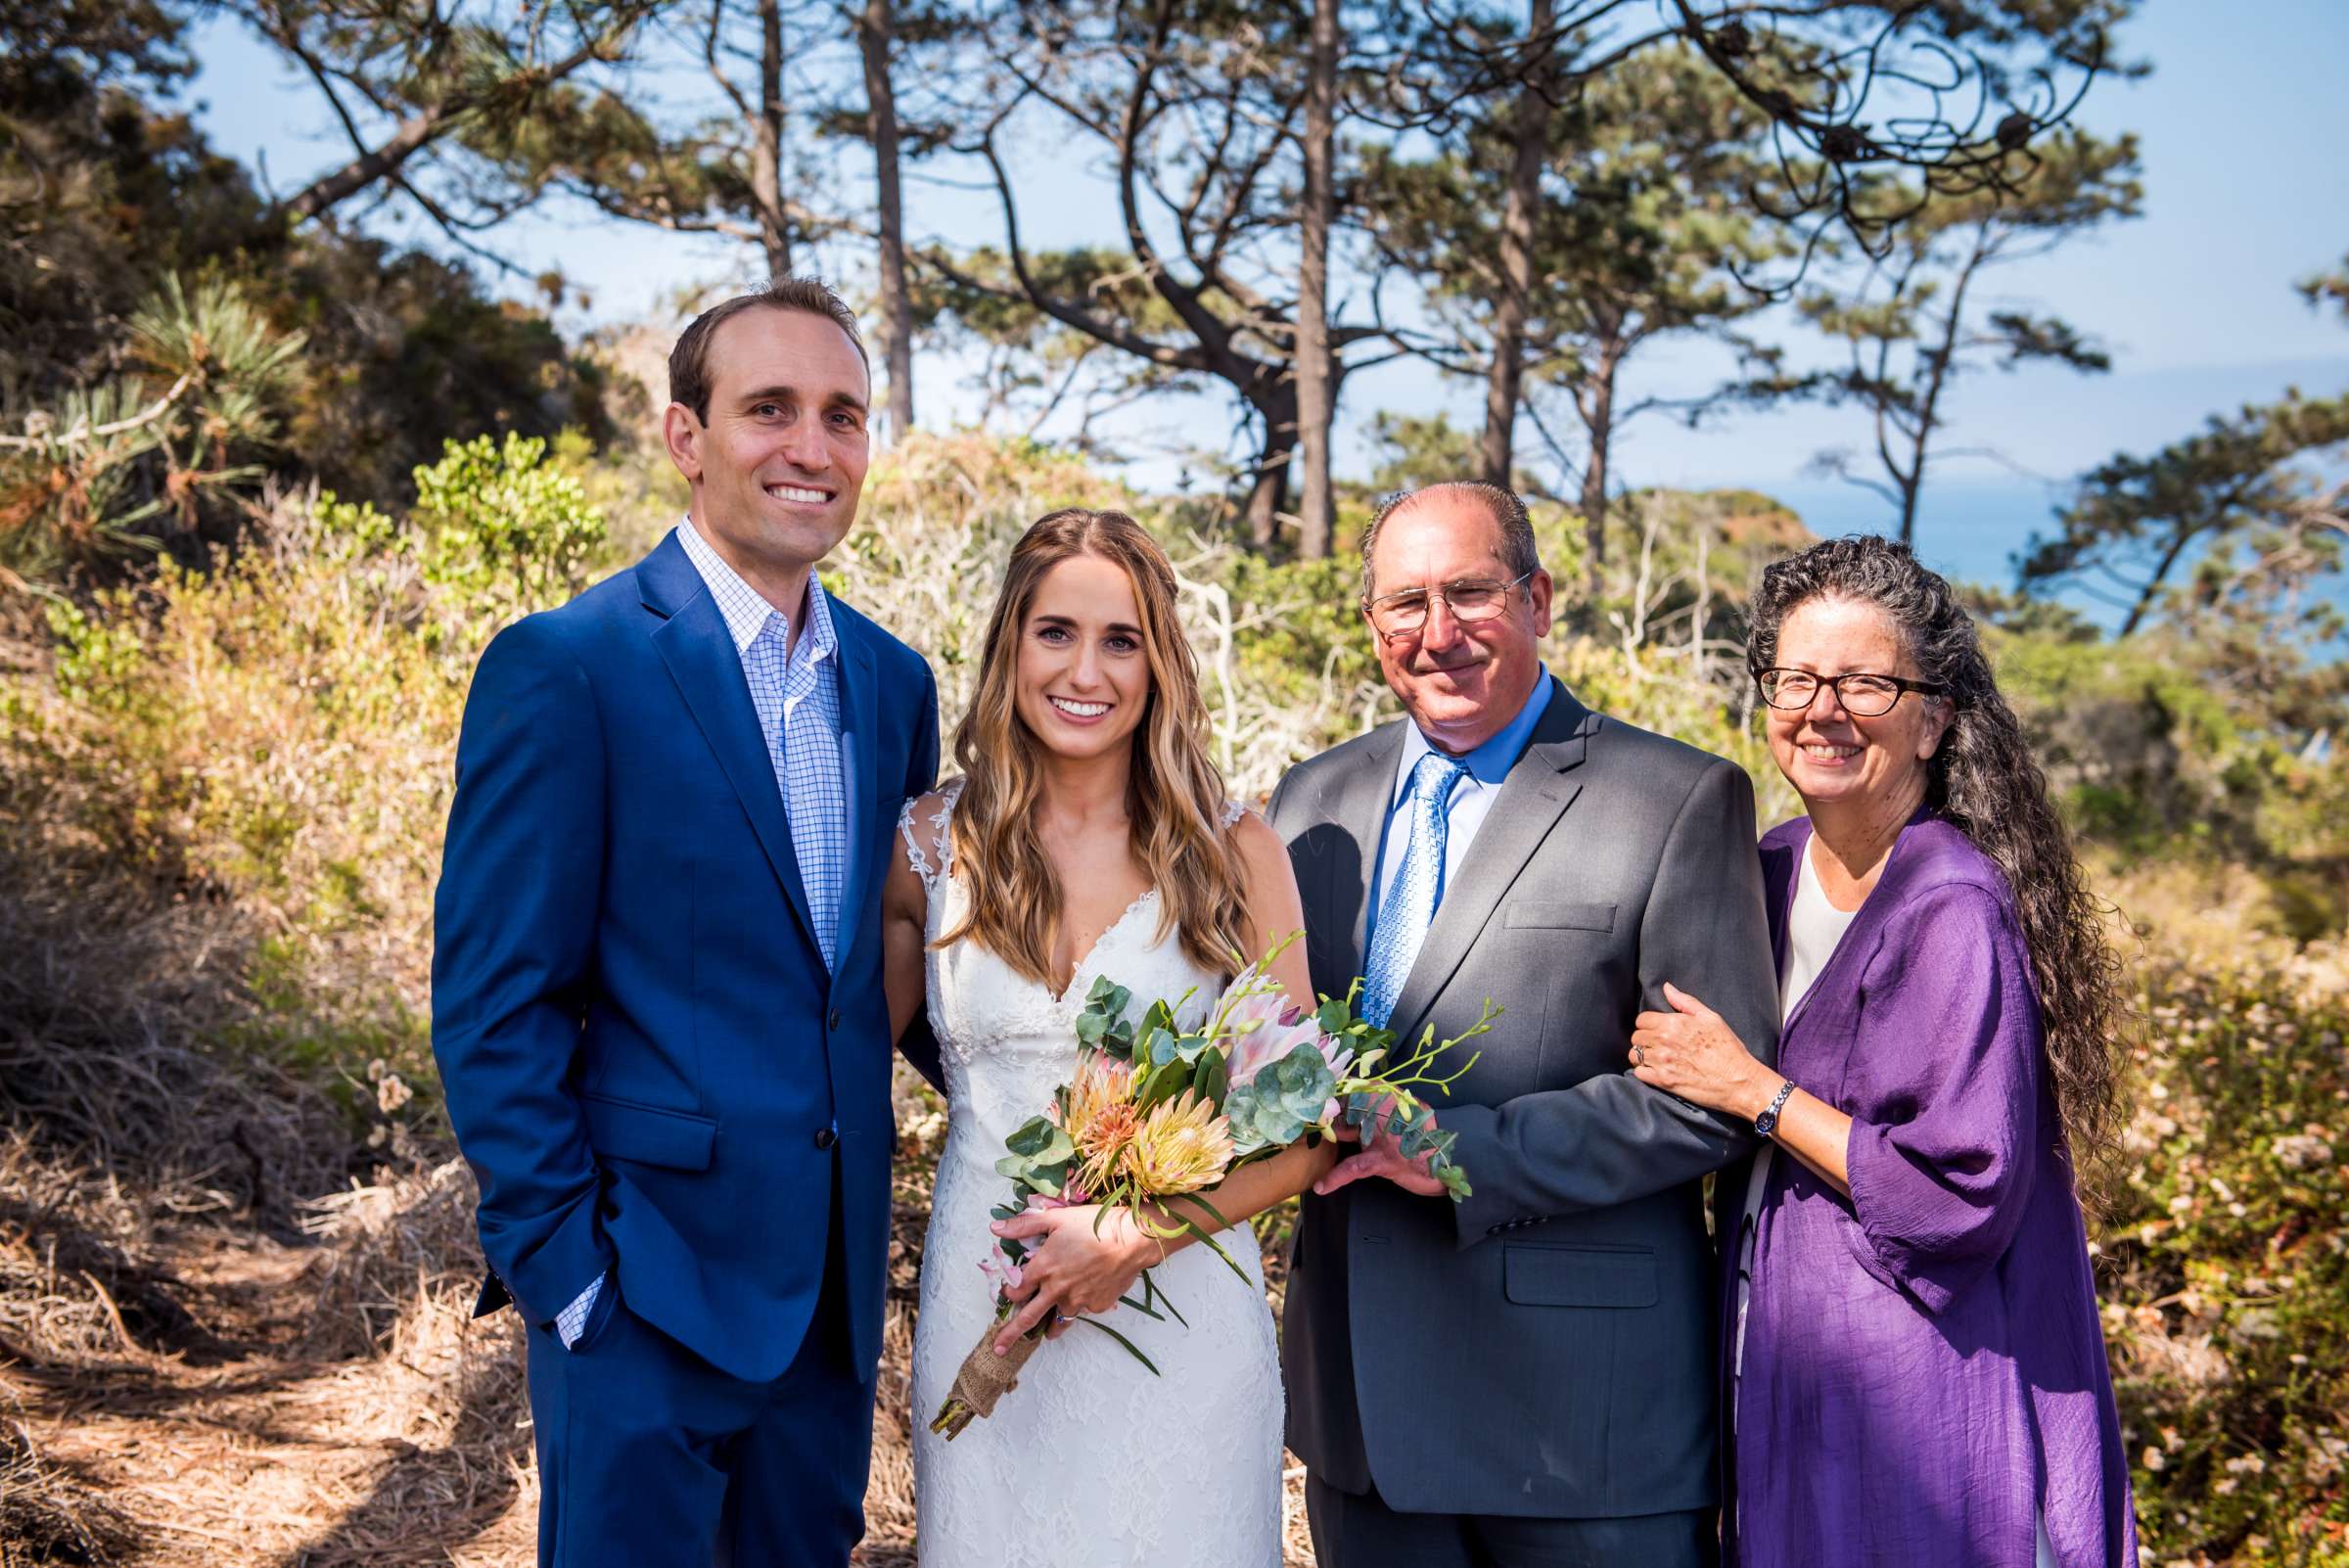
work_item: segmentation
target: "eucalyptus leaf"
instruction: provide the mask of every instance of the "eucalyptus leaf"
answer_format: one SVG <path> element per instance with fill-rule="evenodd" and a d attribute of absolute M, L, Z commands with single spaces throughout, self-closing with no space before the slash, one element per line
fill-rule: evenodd
<path fill-rule="evenodd" d="M 1049 1159 L 1056 1157 L 1050 1152 L 1057 1146 L 1063 1154 L 1074 1150 L 1065 1130 L 1048 1118 L 1039 1115 L 1030 1118 L 1005 1138 L 1005 1146 L 1014 1154 L 1032 1158 Z"/>

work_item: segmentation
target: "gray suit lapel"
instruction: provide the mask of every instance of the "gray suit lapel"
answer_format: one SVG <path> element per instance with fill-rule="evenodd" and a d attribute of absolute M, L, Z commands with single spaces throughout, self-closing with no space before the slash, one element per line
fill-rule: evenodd
<path fill-rule="evenodd" d="M 1326 818 L 1338 827 L 1359 847 L 1358 875 L 1335 866 L 1322 887 L 1324 931 L 1348 931 L 1348 947 L 1333 956 L 1338 967 L 1350 976 L 1360 974 L 1365 950 L 1369 897 L 1376 875 L 1387 812 L 1392 803 L 1397 760 L 1404 739 L 1400 721 L 1380 728 L 1362 745 L 1357 764 L 1323 794 Z"/>
<path fill-rule="evenodd" d="M 1459 967 L 1518 876 L 1581 791 L 1572 771 L 1583 762 L 1595 717 L 1558 684 L 1526 752 L 1507 776 L 1456 875 L 1448 887 L 1394 1007 L 1389 1026 L 1405 1041 L 1416 1034 L 1434 1002 Z"/>

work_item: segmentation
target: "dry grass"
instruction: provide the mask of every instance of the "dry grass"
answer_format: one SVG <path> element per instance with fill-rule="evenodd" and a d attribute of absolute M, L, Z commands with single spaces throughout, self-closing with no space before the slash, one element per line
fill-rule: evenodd
<path fill-rule="evenodd" d="M 459 1564 L 459 1568 L 519 1568 L 532 1560 L 536 1505 L 518 1325 L 511 1314 L 471 1321 L 471 1180 L 460 1162 L 412 1169 L 312 1205 L 307 1234 L 290 1243 L 212 1222 L 151 1227 L 138 1261 L 151 1293 L 173 1304 L 175 1329 L 135 1333 L 91 1280 L 81 1291 L 43 1278 L 22 1243 L 6 1248 L 5 1297 L 14 1306 L 47 1301 L 54 1321 L 38 1355 L 14 1346 L 0 1385 L 12 1414 L 0 1437 L 0 1521 L 16 1561 L 183 1567 L 228 1561 L 304 1568 Z M 908 1373 L 922 1207 L 899 1208 L 861 1564 L 911 1566 L 914 1536 Z M 1298 1473 L 1290 1479 L 1290 1562 L 1308 1565 Z M 918 1193 L 927 1170 L 915 1163 L 903 1180 Z"/>

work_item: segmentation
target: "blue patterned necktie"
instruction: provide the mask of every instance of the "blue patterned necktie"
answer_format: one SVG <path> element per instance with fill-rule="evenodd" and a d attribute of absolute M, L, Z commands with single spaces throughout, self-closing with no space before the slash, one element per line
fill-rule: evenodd
<path fill-rule="evenodd" d="M 817 697 L 814 686 L 832 675 L 804 651 L 796 669 L 787 663 L 789 624 L 781 613 L 771 613 L 744 654 L 744 663 L 784 804 L 799 873 L 821 953 L 828 970 L 835 965 L 841 895 L 840 878 L 846 856 L 847 806 L 838 757 L 830 754 L 826 735 L 811 714 L 793 723 L 793 709 Z"/>
<path fill-rule="evenodd" d="M 1409 838 L 1401 868 L 1381 901 L 1367 962 L 1360 1016 L 1384 1028 L 1432 921 L 1441 895 L 1448 834 L 1447 806 L 1455 783 L 1466 770 L 1466 761 L 1430 751 L 1414 766 L 1408 786 L 1411 809 Z"/>

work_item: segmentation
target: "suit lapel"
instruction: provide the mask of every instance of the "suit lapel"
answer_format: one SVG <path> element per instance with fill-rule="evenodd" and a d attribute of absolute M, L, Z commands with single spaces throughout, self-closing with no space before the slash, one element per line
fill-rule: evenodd
<path fill-rule="evenodd" d="M 792 845 L 779 788 L 734 644 L 714 600 L 672 533 L 636 569 L 644 604 L 660 621 L 651 638 L 702 733 L 739 798 L 755 833 L 803 930 L 812 945 L 815 931 Z"/>
<path fill-rule="evenodd" d="M 1455 877 L 1449 884 L 1394 1008 L 1389 1027 L 1406 1041 L 1417 1029 L 1530 859 L 1581 791 L 1573 772 L 1584 761 L 1595 717 L 1558 685 L 1526 752 L 1507 775 Z"/>
<path fill-rule="evenodd" d="M 1365 949 L 1370 892 L 1375 883 L 1386 816 L 1392 804 L 1397 760 L 1403 741 L 1402 723 L 1392 723 L 1373 733 L 1361 748 L 1356 764 L 1325 793 L 1325 814 L 1359 850 L 1355 872 L 1333 861 L 1320 889 L 1323 931 L 1348 931 L 1348 947 L 1332 956 L 1336 966 L 1350 978 L 1361 972 Z"/>

